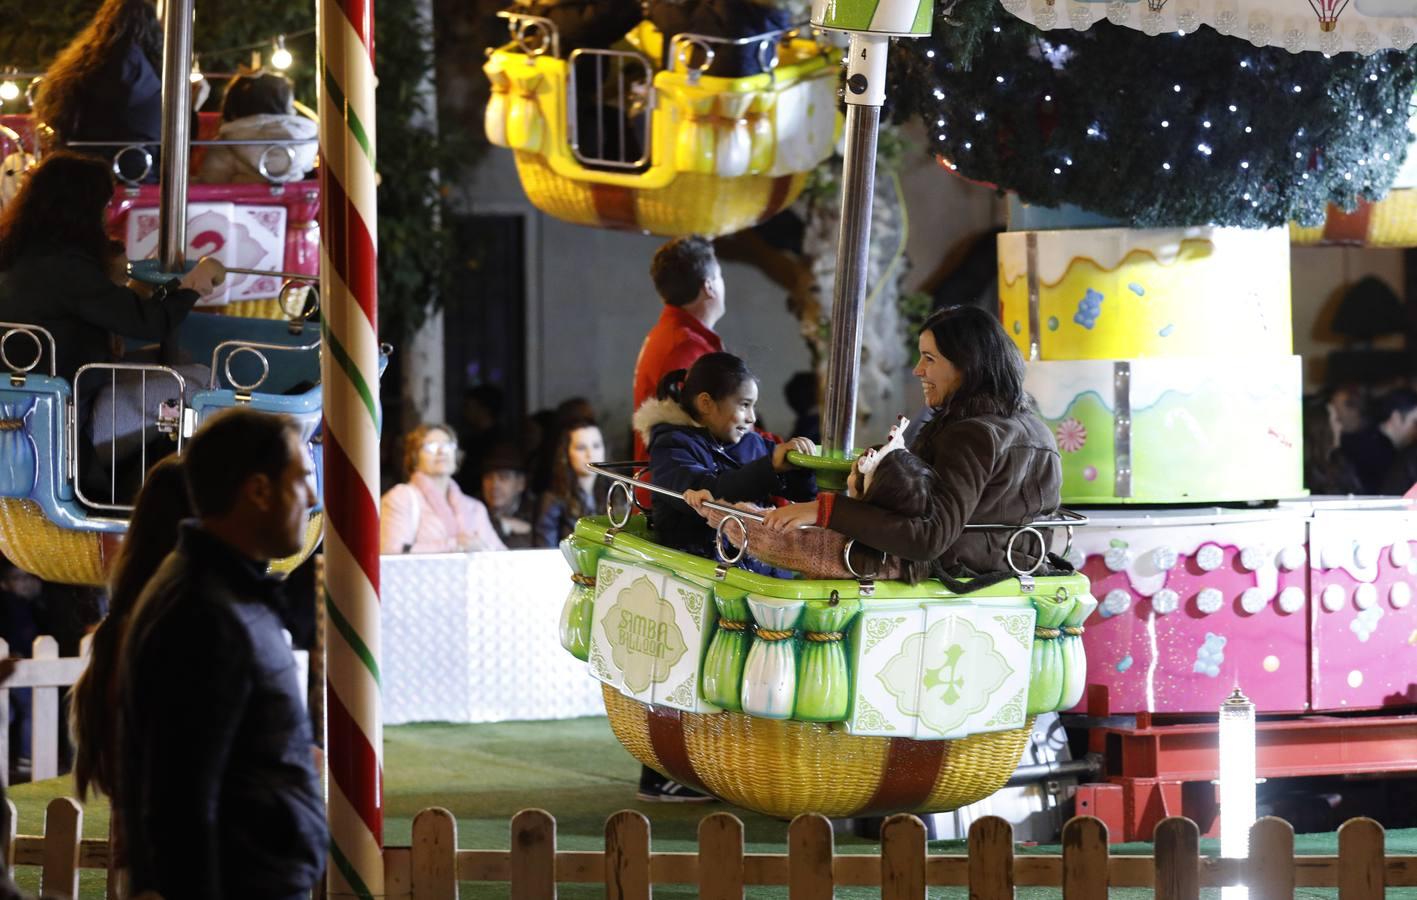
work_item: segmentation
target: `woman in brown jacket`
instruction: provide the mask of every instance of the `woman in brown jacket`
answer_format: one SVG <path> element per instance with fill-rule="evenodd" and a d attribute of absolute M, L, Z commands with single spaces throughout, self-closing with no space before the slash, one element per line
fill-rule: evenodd
<path fill-rule="evenodd" d="M 956 577 L 1008 571 L 1005 552 L 1009 531 L 964 531 L 966 524 L 1023 524 L 1056 510 L 1060 502 L 1061 466 L 1054 436 L 1033 410 L 1033 402 L 1023 389 L 1024 361 L 996 318 L 977 307 L 956 306 L 935 311 L 922 326 L 919 337 L 920 359 L 912 373 L 920 379 L 925 400 L 935 414 L 911 443 L 910 450 L 927 461 L 939 475 L 923 515 L 906 516 L 839 494 L 822 494 L 816 501 L 782 507 L 767 514 L 767 526 L 781 531 L 810 524 L 828 527 L 880 550 L 905 559 L 933 562 L 936 573 Z M 1026 539 L 1016 543 L 1015 560 L 1029 566 L 1039 548 Z"/>

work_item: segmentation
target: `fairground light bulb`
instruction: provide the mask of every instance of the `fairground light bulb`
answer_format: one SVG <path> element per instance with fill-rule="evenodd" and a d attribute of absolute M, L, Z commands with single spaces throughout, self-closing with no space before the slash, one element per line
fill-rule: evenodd
<path fill-rule="evenodd" d="M 289 68 L 293 62 L 293 57 L 289 50 L 285 48 L 285 37 L 283 34 L 276 37 L 274 49 L 270 58 L 271 67 L 283 71 Z"/>
<path fill-rule="evenodd" d="M 189 76 L 191 83 L 195 84 L 199 83 L 203 80 L 204 76 L 200 66 L 199 58 L 194 56 Z"/>
<path fill-rule="evenodd" d="M 0 100 L 7 102 L 15 100 L 19 97 L 21 92 L 18 84 L 14 79 L 13 75 L 7 75 L 5 80 L 0 85 Z"/>
<path fill-rule="evenodd" d="M 1256 819 L 1255 705 L 1237 687 L 1219 708 L 1219 749 L 1221 856 L 1229 858 L 1244 858 L 1248 856 L 1249 831 Z M 1243 900 L 1248 897 L 1248 888 L 1239 886 L 1222 888 L 1222 900 Z"/>

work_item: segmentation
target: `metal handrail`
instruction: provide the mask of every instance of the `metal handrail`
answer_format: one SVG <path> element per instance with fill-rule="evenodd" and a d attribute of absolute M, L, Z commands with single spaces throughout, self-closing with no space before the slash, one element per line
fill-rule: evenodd
<path fill-rule="evenodd" d="M 0 322 L 0 355 L 0 363 L 9 369 L 11 375 L 26 375 L 34 369 L 43 355 L 43 345 L 38 342 L 38 335 L 42 335 L 47 340 L 49 349 L 49 374 L 52 378 L 57 372 L 56 364 L 57 344 L 51 332 L 41 326 L 23 323 Z M 25 334 L 35 340 L 38 352 L 34 363 L 27 368 L 22 368 L 11 362 L 4 348 L 10 337 L 16 334 Z"/>
<path fill-rule="evenodd" d="M 211 139 L 190 141 L 190 146 L 255 146 L 276 145 L 280 146 L 318 144 L 318 137 L 304 139 L 292 138 Z M 117 138 L 109 140 L 67 141 L 65 147 L 108 147 L 121 145 L 127 147 L 161 147 L 161 140 L 130 139 Z"/>
<path fill-rule="evenodd" d="M 156 260 L 129 260 L 129 276 L 144 283 L 159 284 L 174 278 L 180 278 L 183 273 L 173 273 L 157 271 Z M 229 266 L 222 265 L 227 274 L 241 274 L 257 276 L 269 276 L 281 278 L 288 281 L 299 281 L 319 284 L 320 274 L 303 273 Z"/>
<path fill-rule="evenodd" d="M 746 47 L 753 44 L 758 44 L 757 55 L 760 68 L 772 78 L 780 62 L 778 46 L 784 36 L 799 33 L 807 24 L 803 23 L 739 38 L 722 37 L 690 32 L 681 32 L 672 36 L 665 66 L 666 71 L 673 72 L 677 63 L 682 59 L 691 81 L 696 81 L 712 64 L 716 55 L 714 44 L 726 47 Z M 704 58 L 699 65 L 693 65 L 690 57 L 693 47 L 702 50 Z"/>
<path fill-rule="evenodd" d="M 964 530 L 1015 531 L 1026 528 L 1050 528 L 1059 527 L 1068 529 L 1087 524 L 1088 516 L 1059 507 L 1053 517 L 1037 519 L 1024 524 L 972 523 L 963 526 Z M 625 468 L 642 469 L 650 465 L 645 461 L 616 461 L 588 465 L 591 471 L 616 481 L 684 501 L 684 494 L 613 471 L 612 468 Z M 705 500 L 702 505 L 730 514 L 740 516 L 760 523 L 765 521 L 764 516 L 734 507 Z M 798 528 L 816 528 L 820 526 L 805 525 Z"/>
<path fill-rule="evenodd" d="M 649 463 L 636 461 L 616 461 L 587 465 L 588 470 L 617 482 L 677 499 L 686 503 L 684 494 L 633 477 L 620 474 L 611 470 L 613 468 L 645 468 Z M 747 511 L 740 508 L 723 504 L 710 500 L 705 500 L 702 505 L 729 515 L 748 519 L 762 524 L 766 519 L 763 515 Z M 815 529 L 819 527 L 814 525 L 797 526 L 802 529 Z"/>
<path fill-rule="evenodd" d="M 271 350 L 293 352 L 303 352 L 319 348 L 322 342 L 318 339 L 310 343 L 296 346 L 238 340 L 227 341 L 217 344 L 212 353 L 211 372 L 209 389 L 218 389 L 220 377 L 218 366 L 219 357 L 223 349 L 231 348 L 232 356 L 241 351 L 247 351 L 256 355 L 261 361 L 265 371 L 261 379 L 249 386 L 237 385 L 227 372 L 228 380 L 235 391 L 253 391 L 262 384 L 269 373 L 269 364 L 261 350 Z"/>
<path fill-rule="evenodd" d="M 534 47 L 527 44 L 527 28 L 542 28 L 549 38 L 552 57 L 560 58 L 559 32 L 554 22 L 549 18 L 505 10 L 497 13 L 497 17 L 508 20 L 509 34 L 526 56 L 535 56 L 545 55 L 547 43 Z"/>

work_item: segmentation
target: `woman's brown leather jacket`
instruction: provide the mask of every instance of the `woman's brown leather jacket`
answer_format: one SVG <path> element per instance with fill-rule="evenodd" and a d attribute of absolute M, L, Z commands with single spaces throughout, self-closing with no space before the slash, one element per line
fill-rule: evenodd
<path fill-rule="evenodd" d="M 906 517 L 839 494 L 834 498 L 829 518 L 824 525 L 887 553 L 914 560 L 935 560 L 939 569 L 954 576 L 1006 571 L 1005 552 L 1009 531 L 964 531 L 965 524 L 1022 524 L 1055 511 L 1060 503 L 1061 463 L 1054 436 L 1038 416 L 1029 411 L 1008 416 L 988 415 L 960 418 L 943 415 L 926 424 L 909 449 L 930 463 L 942 479 L 924 516 Z M 1029 565 L 1037 552 L 1036 541 L 1024 536 L 1016 545 L 1015 559 Z"/>

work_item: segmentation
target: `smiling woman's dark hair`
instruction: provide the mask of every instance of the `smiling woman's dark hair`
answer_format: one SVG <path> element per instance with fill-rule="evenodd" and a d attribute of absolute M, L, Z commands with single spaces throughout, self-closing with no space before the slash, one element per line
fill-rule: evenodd
<path fill-rule="evenodd" d="M 934 311 L 922 325 L 919 333 L 930 332 L 941 355 L 959 371 L 961 379 L 958 389 L 945 401 L 943 412 L 951 418 L 991 415 L 1009 416 L 1030 409 L 1033 404 L 1024 389 L 1024 367 L 1021 355 L 996 317 L 978 307 L 952 306 Z"/>

